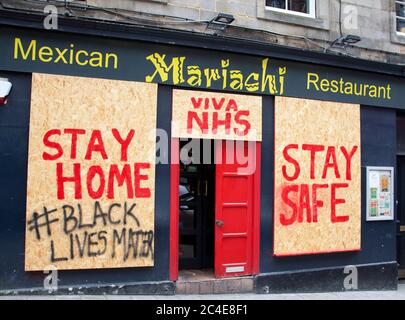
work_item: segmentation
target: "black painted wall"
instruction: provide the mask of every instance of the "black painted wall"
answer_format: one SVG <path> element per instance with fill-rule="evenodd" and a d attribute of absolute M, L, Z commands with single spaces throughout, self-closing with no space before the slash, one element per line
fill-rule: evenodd
<path fill-rule="evenodd" d="M 261 195 L 261 250 L 260 273 L 269 273 L 338 267 L 342 266 L 367 264 L 396 261 L 396 226 L 394 221 L 366 222 L 366 193 L 365 166 L 396 166 L 396 111 L 387 109 L 365 106 L 361 106 L 361 154 L 362 176 L 362 210 L 361 251 L 289 257 L 273 257 L 273 197 L 274 139 L 274 98 L 264 96 L 262 164 Z"/>
<path fill-rule="evenodd" d="M 13 88 L 7 105 L 0 108 L 0 251 L 0 290 L 24 288 L 42 288 L 45 274 L 41 272 L 24 272 L 24 246 L 25 224 L 26 192 L 27 161 L 31 79 L 31 74 L 0 72 L 0 77 L 8 77 L 13 84 Z M 155 225 L 155 267 L 118 269 L 67 271 L 59 271 L 59 286 L 84 286 L 169 280 L 169 206 L 170 169 L 169 165 L 158 164 L 156 168 Z M 171 92 L 169 87 L 160 86 L 158 94 L 158 127 L 164 129 L 170 134 L 171 107 L 166 102 L 171 100 Z"/>
<path fill-rule="evenodd" d="M 396 110 L 362 106 L 361 111 L 362 171 L 362 250 L 358 252 L 340 253 L 293 257 L 274 257 L 272 252 L 273 208 L 274 128 L 274 98 L 264 96 L 261 196 L 261 244 L 260 273 L 268 273 L 309 269 L 328 268 L 339 266 L 387 262 L 396 260 L 395 221 L 365 222 L 365 166 L 395 166 L 396 158 Z M 0 286 L 0 290 L 9 289 L 42 287 L 45 274 L 41 272 L 24 272 L 24 247 L 27 161 L 31 75 L 22 73 L 0 72 L 0 77 L 9 77 L 13 84 L 13 90 L 8 104 L 0 109 Z M 67 271 L 59 272 L 60 286 L 77 286 L 130 283 L 169 280 L 169 257 L 170 169 L 168 165 L 158 164 L 156 170 L 155 257 L 155 268 L 145 268 Z M 158 128 L 165 129 L 170 135 L 171 106 L 171 86 L 159 86 L 158 107 Z"/>

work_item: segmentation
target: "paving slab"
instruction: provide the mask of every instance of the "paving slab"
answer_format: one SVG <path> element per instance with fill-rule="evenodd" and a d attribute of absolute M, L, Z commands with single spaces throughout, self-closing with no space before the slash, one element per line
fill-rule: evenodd
<path fill-rule="evenodd" d="M 167 296 L 135 295 L 106 295 L 88 296 L 84 295 L 48 296 L 1 296 L 0 300 L 29 300 L 33 299 L 50 300 L 54 300 L 58 299 L 65 300 L 148 300 L 221 300 L 302 300 L 405 300 L 405 283 L 401 282 L 398 286 L 398 291 L 353 291 L 339 292 L 317 293 L 278 294 L 256 294 L 252 293 L 226 294 L 212 294 L 180 295 Z"/>

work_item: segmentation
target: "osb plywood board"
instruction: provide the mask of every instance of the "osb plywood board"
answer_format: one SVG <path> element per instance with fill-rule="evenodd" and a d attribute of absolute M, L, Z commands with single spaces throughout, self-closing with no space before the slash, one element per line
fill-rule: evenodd
<path fill-rule="evenodd" d="M 198 91 L 182 90 L 173 90 L 172 137 L 189 138 L 218 139 L 230 140 L 261 141 L 262 137 L 262 98 L 257 96 L 218 93 Z"/>
<path fill-rule="evenodd" d="M 358 105 L 280 97 L 275 97 L 275 195 L 274 218 L 274 254 L 279 256 L 288 255 L 297 255 L 360 250 L 361 243 L 361 188 L 360 135 L 360 106 Z"/>
<path fill-rule="evenodd" d="M 53 75 L 33 74 L 30 120 L 26 223 L 25 260 L 25 270 L 83 269 L 154 266 L 154 200 L 155 178 L 155 139 L 153 133 L 156 127 L 157 86 L 153 84 Z"/>

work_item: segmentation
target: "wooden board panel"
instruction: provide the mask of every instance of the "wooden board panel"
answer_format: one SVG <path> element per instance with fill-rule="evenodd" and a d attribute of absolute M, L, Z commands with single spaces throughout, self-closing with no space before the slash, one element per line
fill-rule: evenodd
<path fill-rule="evenodd" d="M 154 200 L 155 178 L 155 140 L 153 132 L 156 128 L 157 88 L 155 84 L 39 74 L 33 74 L 30 120 L 26 223 L 25 271 L 51 269 L 83 269 L 154 266 Z"/>
<path fill-rule="evenodd" d="M 234 140 L 255 141 L 261 141 L 262 137 L 262 98 L 257 96 L 217 93 L 200 91 L 180 90 L 173 90 L 173 98 L 172 137 Z"/>
<path fill-rule="evenodd" d="M 360 106 L 348 104 L 280 97 L 276 97 L 275 110 L 275 182 L 274 255 L 296 255 L 361 250 L 361 197 Z"/>

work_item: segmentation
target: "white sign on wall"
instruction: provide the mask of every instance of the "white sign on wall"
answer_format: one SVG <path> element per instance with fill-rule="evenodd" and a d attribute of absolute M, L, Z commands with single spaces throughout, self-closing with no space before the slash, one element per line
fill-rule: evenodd
<path fill-rule="evenodd" d="M 367 221 L 394 220 L 394 215 L 394 167 L 367 167 Z"/>

